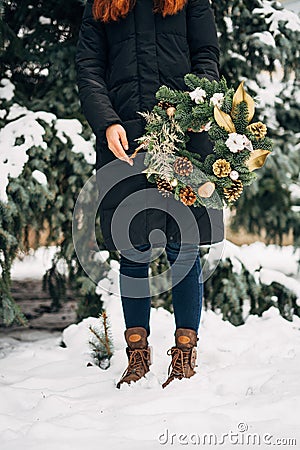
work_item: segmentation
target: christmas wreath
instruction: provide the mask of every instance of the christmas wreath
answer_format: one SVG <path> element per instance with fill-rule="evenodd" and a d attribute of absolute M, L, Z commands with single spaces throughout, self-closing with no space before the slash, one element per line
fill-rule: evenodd
<path fill-rule="evenodd" d="M 245 186 L 249 185 L 258 177 L 253 171 L 263 165 L 267 156 L 272 151 L 272 141 L 267 135 L 267 126 L 261 122 L 251 123 L 255 109 L 255 101 L 245 90 L 242 81 L 235 92 L 232 87 L 228 87 L 224 77 L 217 81 L 199 77 L 191 73 L 184 75 L 184 81 L 189 90 L 185 91 L 174 90 L 164 85 L 160 87 L 156 93 L 157 103 L 151 111 L 139 112 L 146 120 L 144 135 L 135 140 L 140 144 L 130 157 L 134 158 L 139 150 L 146 150 L 144 161 L 146 168 L 144 172 L 150 182 L 156 183 L 158 189 L 164 197 L 173 194 L 175 199 L 181 201 L 184 205 L 203 206 L 221 209 L 226 205 L 230 205 L 239 198 Z M 203 159 L 200 154 L 188 151 L 185 144 L 189 141 L 188 131 L 207 132 L 213 144 L 213 152 Z"/>

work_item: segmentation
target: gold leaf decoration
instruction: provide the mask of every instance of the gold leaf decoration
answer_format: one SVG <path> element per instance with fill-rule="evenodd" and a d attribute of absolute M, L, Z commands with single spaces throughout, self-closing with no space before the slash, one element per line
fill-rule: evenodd
<path fill-rule="evenodd" d="M 245 91 L 243 86 L 244 82 L 243 80 L 239 85 L 235 93 L 234 94 L 232 102 L 232 106 L 233 108 L 243 101 L 244 101 L 244 95 Z"/>
<path fill-rule="evenodd" d="M 214 117 L 218 125 L 226 130 L 226 131 L 231 132 L 236 132 L 235 126 L 229 114 L 226 113 L 216 106 L 214 108 Z"/>
<path fill-rule="evenodd" d="M 244 86 L 244 81 L 242 81 L 236 91 L 233 97 L 232 106 L 232 115 L 234 111 L 234 110 L 237 105 L 243 101 L 247 103 L 248 109 L 248 117 L 247 119 L 249 123 L 252 119 L 254 115 L 255 109 L 255 103 L 253 99 L 245 90 L 243 84 Z"/>
<path fill-rule="evenodd" d="M 248 167 L 249 171 L 252 171 L 256 169 L 261 168 L 264 164 L 267 157 L 270 152 L 271 151 L 266 150 L 259 149 L 251 151 L 249 159 L 245 162 L 246 166 Z"/>

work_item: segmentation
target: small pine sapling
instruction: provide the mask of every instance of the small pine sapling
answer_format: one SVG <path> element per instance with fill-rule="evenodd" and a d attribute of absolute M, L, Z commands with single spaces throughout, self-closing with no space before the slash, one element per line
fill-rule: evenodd
<path fill-rule="evenodd" d="M 89 340 L 89 344 L 91 349 L 91 353 L 93 360 L 100 368 L 105 370 L 110 367 L 110 359 L 113 354 L 113 340 L 111 331 L 111 327 L 105 310 L 99 315 L 99 321 L 97 325 L 90 325 L 89 329 L 91 333 L 91 336 Z"/>

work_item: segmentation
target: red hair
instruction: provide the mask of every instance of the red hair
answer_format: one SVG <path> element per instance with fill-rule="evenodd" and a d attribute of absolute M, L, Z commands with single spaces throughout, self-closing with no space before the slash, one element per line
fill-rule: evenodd
<path fill-rule="evenodd" d="M 99 19 L 103 22 L 115 21 L 126 16 L 131 9 L 135 6 L 136 0 L 94 0 L 93 7 L 93 15 L 95 19 Z M 175 14 L 184 7 L 187 0 L 153 0 L 153 13 L 161 13 L 164 18 L 167 15 L 171 15 Z"/>

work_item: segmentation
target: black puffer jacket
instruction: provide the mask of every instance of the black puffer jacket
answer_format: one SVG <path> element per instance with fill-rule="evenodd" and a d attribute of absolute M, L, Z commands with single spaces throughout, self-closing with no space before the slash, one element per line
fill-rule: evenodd
<path fill-rule="evenodd" d="M 164 233 L 152 233 L 150 237 L 153 246 L 163 246 L 168 241 L 190 241 L 205 244 L 219 242 L 224 239 L 223 211 L 196 207 L 187 207 L 172 198 L 163 198 L 142 172 L 144 152 L 139 153 L 132 168 L 125 162 L 117 159 L 108 147 L 105 131 L 110 124 L 119 123 L 126 129 L 129 145 L 129 156 L 139 144 L 133 140 L 144 133 L 145 119 L 136 112 L 151 110 L 156 102 L 155 92 L 163 84 L 175 89 L 187 89 L 183 79 L 185 74 L 192 72 L 201 77 L 205 76 L 210 79 L 219 79 L 219 49 L 213 13 L 208 0 L 187 0 L 183 9 L 174 15 L 169 15 L 163 18 L 161 14 L 152 12 L 153 4 L 152 0 L 137 0 L 134 7 L 125 18 L 105 24 L 92 18 L 92 1 L 88 0 L 85 8 L 77 47 L 76 62 L 79 96 L 84 114 L 96 136 L 96 161 L 97 181 L 101 202 L 99 208 L 102 232 L 105 244 L 109 250 L 127 248 L 133 245 L 149 243 L 149 233 L 153 230 L 157 229 Z M 190 133 L 187 148 L 191 151 L 200 153 L 203 157 L 212 152 L 212 145 L 206 133 Z M 187 217 L 191 216 L 187 210 L 192 211 L 193 225 Z M 118 182 L 122 177 L 126 178 Z"/>

